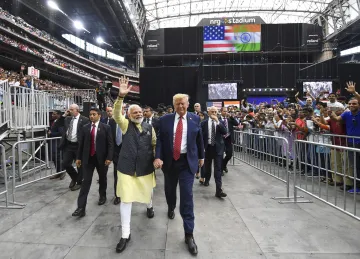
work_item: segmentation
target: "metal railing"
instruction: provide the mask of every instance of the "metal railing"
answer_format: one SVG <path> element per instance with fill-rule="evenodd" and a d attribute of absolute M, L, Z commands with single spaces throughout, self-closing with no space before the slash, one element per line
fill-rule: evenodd
<path fill-rule="evenodd" d="M 45 129 L 49 124 L 49 114 L 47 93 L 46 92 L 34 90 L 27 88 L 19 86 L 11 86 L 7 95 L 7 102 L 11 105 L 10 112 L 10 128 L 16 130 L 30 130 L 38 128 Z"/>
<path fill-rule="evenodd" d="M 3 80 L 5 81 L 0 81 L 0 127 L 1 127 L 9 122 L 10 118 L 10 104 L 6 101 L 7 95 L 7 94 L 9 91 L 9 85 L 8 80 Z"/>
<path fill-rule="evenodd" d="M 46 92 L 48 93 L 49 97 L 48 106 L 50 110 L 58 110 L 62 111 L 67 110 L 70 105 L 75 103 L 79 105 L 80 109 L 82 110 L 84 106 L 84 102 L 96 102 L 97 98 L 95 89 L 81 89 L 74 90 L 76 89 L 72 90 L 47 90 Z"/>
<path fill-rule="evenodd" d="M 7 174 L 7 178 L 11 179 L 10 186 L 8 184 L 6 188 L 6 202 L 7 206 L 1 208 L 23 208 L 27 205 L 16 202 L 16 189 L 23 187 L 61 173 L 66 173 L 62 166 L 62 153 L 58 148 L 61 137 L 53 137 L 55 138 L 31 139 L 17 142 L 12 146 L 11 163 L 9 170 L 10 174 Z M 9 203 L 17 205 L 18 206 L 8 206 Z"/>
<path fill-rule="evenodd" d="M 293 179 L 293 188 L 295 197 L 298 190 L 302 191 L 323 202 L 359 220 L 359 216 L 360 212 L 358 206 L 360 202 L 357 196 L 356 190 L 360 185 L 360 176 L 358 172 L 360 171 L 360 149 L 351 147 L 334 145 L 300 140 L 295 140 L 294 145 L 294 152 L 298 168 L 308 168 L 307 172 L 298 174 L 294 170 Z M 351 194 L 346 191 L 352 187 L 355 191 Z M 296 197 L 293 202 L 297 202 Z"/>
<path fill-rule="evenodd" d="M 290 195 L 290 171 L 289 169 L 292 165 L 289 142 L 286 138 L 277 136 L 266 135 L 261 131 L 262 134 L 234 130 L 233 157 L 233 164 L 235 164 L 235 159 L 243 162 L 285 183 L 286 183 L 285 197 L 271 197 L 274 199 L 293 199 Z"/>
<path fill-rule="evenodd" d="M 287 132 L 253 128 L 242 131 L 234 130 L 234 136 L 235 140 L 233 146 L 234 149 L 233 164 L 236 159 L 248 164 L 286 183 L 286 197 L 276 197 L 273 199 L 281 199 L 280 203 L 307 203 L 312 201 L 297 199 L 305 197 L 297 195 L 298 189 L 321 201 L 359 220 L 360 220 L 358 206 L 359 200 L 356 195 L 356 188 L 360 188 L 360 137 L 342 135 L 324 134 L 317 132 L 312 132 L 306 135 L 300 132 L 292 131 Z M 290 198 L 290 188 L 293 187 L 293 196 Z M 349 189 L 354 189 L 354 193 L 348 193 Z M 305 140 L 309 137 L 312 141 Z M 289 176 L 293 173 L 293 177 Z"/>

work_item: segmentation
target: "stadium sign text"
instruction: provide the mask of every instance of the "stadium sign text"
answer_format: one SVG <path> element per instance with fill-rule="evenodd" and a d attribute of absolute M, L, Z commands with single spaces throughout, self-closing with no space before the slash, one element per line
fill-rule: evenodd
<path fill-rule="evenodd" d="M 242 24 L 263 24 L 265 23 L 260 16 L 256 16 L 252 17 L 237 17 L 217 18 L 204 18 L 196 25 L 199 26 L 212 26 L 210 25 L 218 26 L 223 25 Z"/>
<path fill-rule="evenodd" d="M 245 24 L 256 23 L 256 19 L 254 18 L 239 18 L 241 19 L 235 18 L 227 18 L 223 19 L 216 19 L 210 20 L 210 25 L 219 25 L 217 26 L 224 24 Z"/>

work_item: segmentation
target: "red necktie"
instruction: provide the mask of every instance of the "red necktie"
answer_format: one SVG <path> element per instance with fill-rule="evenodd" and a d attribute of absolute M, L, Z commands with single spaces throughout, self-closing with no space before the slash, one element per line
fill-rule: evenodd
<path fill-rule="evenodd" d="M 179 119 L 179 122 L 176 128 L 175 137 L 174 148 L 173 157 L 175 161 L 178 160 L 179 160 L 180 156 L 181 149 L 182 131 L 182 115 Z"/>
<path fill-rule="evenodd" d="M 175 136 L 174 146 L 173 155 L 174 160 L 176 161 L 180 158 L 181 148 L 182 137 L 183 129 L 182 117 L 180 117 L 177 126 Z"/>
<path fill-rule="evenodd" d="M 95 124 L 92 124 L 91 137 L 90 155 L 93 156 L 94 156 L 96 152 L 95 149 L 95 132 L 96 128 Z"/>

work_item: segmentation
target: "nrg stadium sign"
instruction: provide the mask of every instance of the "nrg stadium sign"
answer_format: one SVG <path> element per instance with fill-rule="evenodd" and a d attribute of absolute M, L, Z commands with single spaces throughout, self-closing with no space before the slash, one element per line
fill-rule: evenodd
<path fill-rule="evenodd" d="M 199 26 L 209 26 L 213 25 L 216 26 L 225 25 L 244 24 L 263 24 L 265 23 L 263 19 L 259 16 L 255 16 L 253 17 L 238 17 L 218 18 L 204 18 L 196 25 Z"/>

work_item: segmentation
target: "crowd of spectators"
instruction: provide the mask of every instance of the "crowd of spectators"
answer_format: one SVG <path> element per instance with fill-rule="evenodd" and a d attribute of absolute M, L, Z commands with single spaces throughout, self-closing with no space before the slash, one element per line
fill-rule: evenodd
<path fill-rule="evenodd" d="M 31 87 L 31 78 L 28 76 L 23 74 L 23 72 L 18 72 L 7 70 L 4 69 L 0 67 L 0 80 L 8 80 L 10 86 L 21 86 L 29 88 Z M 39 79 L 35 79 L 34 82 L 34 89 L 37 90 L 61 90 L 61 91 L 74 89 L 69 86 L 54 82 L 50 80 Z"/>
<path fill-rule="evenodd" d="M 30 47 L 27 45 L 2 34 L 0 34 L 0 41 L 1 41 L 12 46 L 20 49 L 31 54 L 39 57 L 52 64 L 62 67 L 63 69 L 67 69 L 79 74 L 84 75 L 84 76 L 98 80 L 100 80 L 100 78 L 89 73 L 83 70 L 72 64 L 61 59 L 55 57 L 54 53 L 52 53 L 43 49 L 38 49 L 34 47 Z"/>
<path fill-rule="evenodd" d="M 240 107 L 229 106 L 229 114 L 235 118 L 240 124 L 239 128 L 243 131 L 249 133 L 257 133 L 262 136 L 253 138 L 249 135 L 245 135 L 240 141 L 250 148 L 258 147 L 265 148 L 265 152 L 272 153 L 277 157 L 289 157 L 291 161 L 297 159 L 301 160 L 300 172 L 307 177 L 318 177 L 331 186 L 335 185 L 351 193 L 360 193 L 360 188 L 354 189 L 354 182 L 350 177 L 360 178 L 360 168 L 354 160 L 355 155 L 341 153 L 340 151 L 312 143 L 320 143 L 360 148 L 360 119 L 358 115 L 360 111 L 360 96 L 355 90 L 355 85 L 351 81 L 346 89 L 350 95 L 350 99 L 339 95 L 337 93 L 321 94 L 315 97 L 308 94 L 305 102 L 295 95 L 296 103 L 291 103 L 287 100 L 273 104 L 264 103 L 250 104 L 245 99 L 241 101 Z M 309 142 L 305 145 L 300 147 L 302 156 L 294 157 L 293 144 L 295 139 Z M 289 144 L 288 148 L 280 139 L 270 143 L 265 136 L 272 136 L 285 138 Z M 335 174 L 330 174 L 330 171 L 345 172 L 345 177 Z M 346 164 L 349 168 L 342 168 Z M 290 168 L 296 165 L 291 163 Z M 279 165 L 282 159 L 278 159 Z"/>
<path fill-rule="evenodd" d="M 74 53 L 77 51 L 57 40 L 48 33 L 42 30 L 40 30 L 31 25 L 27 23 L 20 17 L 16 17 L 12 15 L 8 12 L 7 11 L 0 8 L 0 18 L 4 19 L 12 23 L 26 31 L 54 45 L 56 45 L 69 51 Z M 131 72 L 135 74 L 137 74 L 127 66 L 123 65 L 120 66 L 122 67 L 117 67 L 110 64 L 94 59 L 90 59 L 92 60 L 96 63 L 100 64 L 108 68 L 115 70 L 119 72 Z M 23 36 L 27 38 L 27 34 L 23 34 L 25 35 Z M 8 29 L 12 30 L 9 26 Z"/>

